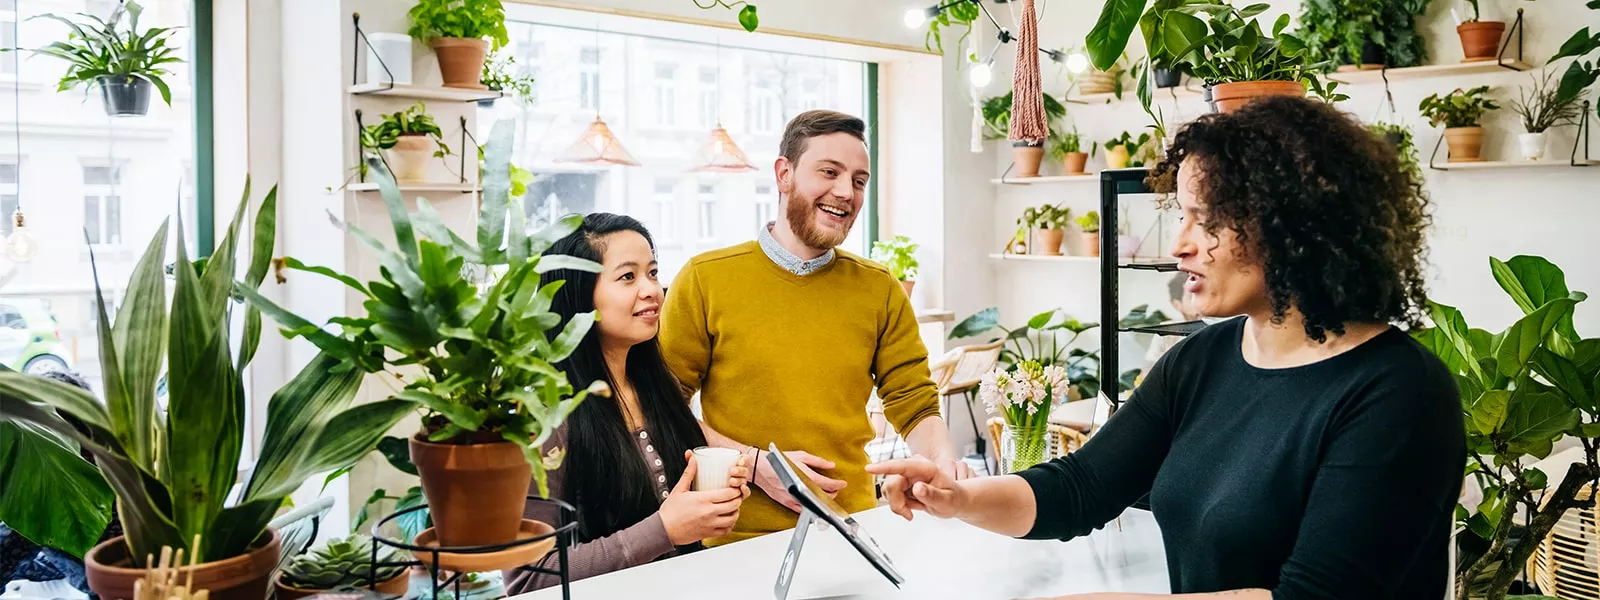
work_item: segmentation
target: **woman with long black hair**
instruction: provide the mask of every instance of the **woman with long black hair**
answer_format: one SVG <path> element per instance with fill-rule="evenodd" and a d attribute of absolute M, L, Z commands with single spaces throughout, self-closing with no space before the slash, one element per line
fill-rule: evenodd
<path fill-rule="evenodd" d="M 732 468 L 728 489 L 690 491 L 697 467 L 691 451 L 707 442 L 663 357 L 657 338 L 664 291 L 657 278 L 657 263 L 650 233 L 635 219 L 621 215 L 597 213 L 586 216 L 580 229 L 555 243 L 548 253 L 588 259 L 603 265 L 600 274 L 562 269 L 545 274 L 545 282 L 565 281 L 552 300 L 551 310 L 563 319 L 559 332 L 573 316 L 594 311 L 599 318 L 574 353 L 558 366 L 577 390 L 604 380 L 612 390 L 609 398 L 592 396 L 577 407 L 545 445 L 545 453 L 558 449 L 566 453 L 562 466 L 549 472 L 549 497 L 562 499 L 578 508 L 578 544 L 568 551 L 568 578 L 577 580 L 700 549 L 700 540 L 728 534 L 735 522 L 742 499 L 748 495 L 748 465 L 743 458 Z M 507 593 L 513 595 L 556 584 L 556 577 L 520 571 L 507 574 Z M 530 503 L 527 516 L 554 523 L 556 514 Z M 548 569 L 556 566 L 554 553 L 540 564 Z"/>

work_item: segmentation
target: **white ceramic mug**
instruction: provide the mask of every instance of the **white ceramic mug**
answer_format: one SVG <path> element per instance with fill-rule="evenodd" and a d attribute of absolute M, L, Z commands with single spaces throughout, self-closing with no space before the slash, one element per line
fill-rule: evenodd
<path fill-rule="evenodd" d="M 692 450 L 698 466 L 693 486 L 693 490 L 700 491 L 723 489 L 728 487 L 730 472 L 742 454 L 738 451 L 730 448 L 710 447 L 700 447 Z"/>

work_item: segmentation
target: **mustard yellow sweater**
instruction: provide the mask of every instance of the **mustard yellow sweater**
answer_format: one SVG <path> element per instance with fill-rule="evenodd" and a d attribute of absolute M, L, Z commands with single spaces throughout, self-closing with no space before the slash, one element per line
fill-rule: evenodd
<path fill-rule="evenodd" d="M 875 384 L 889 423 L 904 435 L 927 417 L 938 416 L 937 390 L 930 377 L 927 355 L 910 302 L 888 271 L 876 263 L 840 251 L 829 265 L 802 277 L 778 267 L 754 241 L 699 255 L 682 270 L 667 292 L 660 338 L 667 361 L 688 395 L 700 391 L 704 421 L 720 434 L 765 450 L 770 442 L 787 451 L 803 450 L 834 462 L 838 467 L 822 474 L 848 482 L 835 500 L 852 513 L 876 506 L 872 477 L 863 470 L 868 461 L 864 446 L 875 437 L 865 407 Z M 794 527 L 798 516 L 756 489 L 744 504 L 733 536 L 718 542 L 734 541 Z"/>

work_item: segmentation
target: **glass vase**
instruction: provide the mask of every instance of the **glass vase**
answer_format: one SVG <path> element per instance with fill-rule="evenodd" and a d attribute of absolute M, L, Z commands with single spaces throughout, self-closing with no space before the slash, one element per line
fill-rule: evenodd
<path fill-rule="evenodd" d="M 1003 459 L 1005 473 L 1014 473 L 1044 462 L 1047 454 L 1047 426 L 1022 427 L 1006 425 L 1002 432 L 1000 454 Z"/>

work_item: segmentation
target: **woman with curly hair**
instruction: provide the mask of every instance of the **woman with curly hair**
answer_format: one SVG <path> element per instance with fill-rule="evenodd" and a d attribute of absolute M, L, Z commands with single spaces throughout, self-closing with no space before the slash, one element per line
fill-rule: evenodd
<path fill-rule="evenodd" d="M 1419 181 L 1401 167 L 1393 151 L 1348 116 L 1323 103 L 1295 98 L 1259 99 L 1235 113 L 1203 116 L 1180 132 L 1152 177 L 1152 187 L 1174 194 L 1184 222 L 1173 249 L 1196 307 L 1204 316 L 1231 317 L 1190 336 L 1161 358 L 1132 397 L 1081 450 L 1014 475 L 955 482 L 923 460 L 889 462 L 868 470 L 889 476 L 883 487 L 893 509 L 908 520 L 915 509 L 1017 537 L 1066 540 L 1102 526 L 1146 495 L 1162 531 L 1172 591 L 1187 598 L 1296 599 L 1442 599 L 1449 578 L 1448 543 L 1466 453 L 1462 418 L 1453 378 L 1437 358 L 1393 324 L 1417 326 L 1425 300 L 1422 275 L 1427 202 Z M 1072 598 L 1109 600 L 1142 597 L 1133 594 L 1096 594 Z"/>

